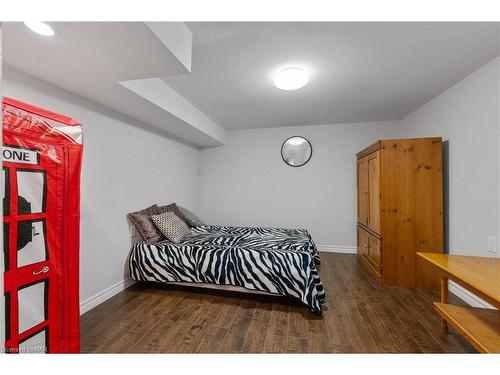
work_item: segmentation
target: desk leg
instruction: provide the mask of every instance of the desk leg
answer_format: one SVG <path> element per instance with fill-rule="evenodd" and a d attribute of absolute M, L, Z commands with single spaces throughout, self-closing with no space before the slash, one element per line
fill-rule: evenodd
<path fill-rule="evenodd" d="M 441 275 L 440 283 L 441 289 L 441 303 L 447 304 L 448 302 L 448 279 L 445 275 Z M 441 318 L 442 331 L 443 335 L 448 333 L 448 325 L 447 321 L 443 318 Z"/>

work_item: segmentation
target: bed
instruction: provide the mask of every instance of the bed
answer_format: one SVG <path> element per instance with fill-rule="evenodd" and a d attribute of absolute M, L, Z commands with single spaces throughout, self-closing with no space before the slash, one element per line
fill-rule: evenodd
<path fill-rule="evenodd" d="M 316 267 L 320 262 L 319 253 L 307 230 L 302 229 L 258 228 L 204 225 L 191 228 L 191 235 L 177 245 L 166 240 L 151 245 L 141 242 L 134 244 L 129 259 L 130 276 L 133 280 L 166 283 L 187 283 L 194 286 L 204 285 L 209 286 L 224 286 L 275 295 L 291 297 L 306 305 L 313 313 L 321 315 L 326 296 Z"/>

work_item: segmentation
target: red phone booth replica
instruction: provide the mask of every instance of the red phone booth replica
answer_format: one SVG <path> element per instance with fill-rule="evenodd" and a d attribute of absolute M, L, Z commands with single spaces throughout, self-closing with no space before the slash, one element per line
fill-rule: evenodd
<path fill-rule="evenodd" d="M 5 349 L 9 353 L 26 352 L 72 353 L 79 352 L 79 226 L 80 174 L 82 155 L 82 126 L 68 117 L 8 98 L 3 98 L 3 169 L 5 182 L 4 207 L 4 248 L 5 268 L 4 279 L 6 338 Z"/>

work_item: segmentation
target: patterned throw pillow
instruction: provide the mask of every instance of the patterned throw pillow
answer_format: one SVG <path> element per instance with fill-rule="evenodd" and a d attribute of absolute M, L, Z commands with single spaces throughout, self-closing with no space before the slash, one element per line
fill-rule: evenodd
<path fill-rule="evenodd" d="M 177 203 L 171 203 L 171 204 L 159 207 L 158 208 L 158 212 L 155 214 L 159 214 L 168 212 L 172 212 L 180 219 L 189 227 L 190 227 L 189 221 L 185 218 L 181 212 L 176 204 Z"/>
<path fill-rule="evenodd" d="M 180 206 L 178 206 L 179 209 L 181 213 L 187 220 L 190 227 L 193 227 L 205 225 L 205 223 L 198 217 L 192 212 L 185 208 Z"/>
<path fill-rule="evenodd" d="M 147 244 L 151 244 L 155 243 L 159 241 L 161 237 L 161 233 L 155 226 L 150 217 L 151 216 L 159 213 L 158 210 L 158 206 L 155 204 L 147 208 L 137 212 L 129 213 L 128 216 L 130 220 L 135 226 L 139 232 L 143 239 Z"/>
<path fill-rule="evenodd" d="M 158 215 L 154 215 L 151 217 L 156 226 L 167 239 L 174 243 L 179 243 L 191 233 L 189 227 L 177 216 L 172 212 L 167 212 Z"/>

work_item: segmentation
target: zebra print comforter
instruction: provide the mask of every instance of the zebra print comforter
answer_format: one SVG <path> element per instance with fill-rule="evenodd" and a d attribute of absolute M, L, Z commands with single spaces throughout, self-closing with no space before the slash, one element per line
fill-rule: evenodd
<path fill-rule="evenodd" d="M 129 260 L 129 264 L 131 279 L 139 281 L 209 283 L 220 285 L 231 285 L 296 298 L 309 307 L 312 312 L 320 315 L 322 311 L 321 305 L 327 300 L 315 265 L 320 263 L 319 253 L 308 232 L 302 229 L 252 228 L 204 225 L 192 228 L 190 236 L 179 244 L 163 241 L 153 245 L 142 243 L 134 245 Z"/>

